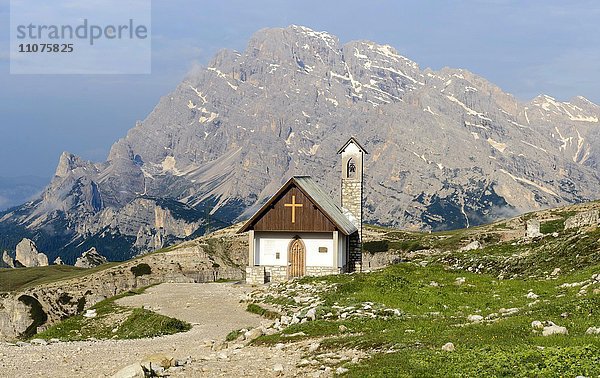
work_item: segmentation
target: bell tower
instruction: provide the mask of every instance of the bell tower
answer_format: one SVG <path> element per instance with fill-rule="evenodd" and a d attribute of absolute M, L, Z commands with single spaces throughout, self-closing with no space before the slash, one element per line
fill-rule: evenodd
<path fill-rule="evenodd" d="M 352 136 L 337 153 L 341 155 L 342 170 L 341 189 L 341 205 L 343 209 L 351 214 L 350 218 L 358 230 L 358 234 L 352 237 L 349 244 L 348 271 L 360 271 L 362 266 L 362 229 L 363 207 L 363 177 L 364 155 L 368 153 Z"/>

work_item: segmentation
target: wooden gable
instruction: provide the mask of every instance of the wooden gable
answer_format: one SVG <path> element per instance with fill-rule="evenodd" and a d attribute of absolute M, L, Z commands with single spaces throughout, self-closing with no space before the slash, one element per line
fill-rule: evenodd
<path fill-rule="evenodd" d="M 279 231 L 302 232 L 331 232 L 337 230 L 336 226 L 314 202 L 296 185 L 292 183 L 282 192 L 272 199 L 266 207 L 252 219 L 250 227 L 256 231 Z"/>

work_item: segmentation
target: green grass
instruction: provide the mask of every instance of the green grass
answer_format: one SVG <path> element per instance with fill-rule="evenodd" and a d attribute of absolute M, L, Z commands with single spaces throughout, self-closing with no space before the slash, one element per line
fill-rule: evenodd
<path fill-rule="evenodd" d="M 0 269 L 0 292 L 11 292 L 21 290 L 35 286 L 72 278 L 80 277 L 106 269 L 117 265 L 117 263 L 108 263 L 91 269 L 79 268 L 66 265 L 54 265 L 42 267 L 21 268 L 11 269 Z"/>
<path fill-rule="evenodd" d="M 240 330 L 236 330 L 232 331 L 226 336 L 225 341 L 229 342 L 235 340 L 244 333 L 242 332 L 241 328 Z"/>
<path fill-rule="evenodd" d="M 543 234 L 550 234 L 554 232 L 560 232 L 564 230 L 565 222 L 566 219 L 562 218 L 558 219 L 544 222 L 540 224 L 540 232 Z"/>
<path fill-rule="evenodd" d="M 192 325 L 183 321 L 158 314 L 143 308 L 132 308 L 121 306 L 114 303 L 117 299 L 142 293 L 145 289 L 126 292 L 120 295 L 103 300 L 91 308 L 96 310 L 97 317 L 89 319 L 81 315 L 70 317 L 40 333 L 34 336 L 35 338 L 50 339 L 55 338 L 65 341 L 84 340 L 92 338 L 101 339 L 130 339 L 161 336 L 190 330 Z"/>
<path fill-rule="evenodd" d="M 377 272 L 302 279 L 300 284 L 324 281 L 337 284 L 337 288 L 321 295 L 326 313 L 328 305 L 355 306 L 368 301 L 399 309 L 403 316 L 386 320 L 378 319 L 353 318 L 344 320 L 320 320 L 294 325 L 277 334 L 259 338 L 254 343 L 266 345 L 309 338 L 323 338 L 322 347 L 330 350 L 354 348 L 376 351 L 373 357 L 356 365 L 348 364 L 349 376 L 400 377 L 513 377 L 600 376 L 600 337 L 584 334 L 588 327 L 600 325 L 600 294 L 593 294 L 593 288 L 600 289 L 600 284 L 591 285 L 585 295 L 576 295 L 581 287 L 561 288 L 561 284 L 589 280 L 592 275 L 600 271 L 600 265 L 592 265 L 556 279 L 515 279 L 499 280 L 492 275 L 449 270 L 440 265 L 422 267 L 412 263 L 402 263 Z M 545 337 L 533 331 L 530 323 L 535 320 L 551 321 L 568 329 L 570 335 Z M 468 322 L 467 317 L 473 314 L 485 316 L 497 313 L 496 320 L 479 323 Z M 456 345 L 455 352 L 442 352 L 441 346 L 450 341 Z M 520 308 L 515 314 L 503 316 L 500 309 Z M 529 290 L 540 296 L 537 302 L 526 297 Z M 465 277 L 465 282 L 460 285 L 456 284 L 457 277 Z M 306 336 L 285 337 L 302 331 Z M 341 332 L 339 328 L 343 324 L 348 331 Z"/>
<path fill-rule="evenodd" d="M 246 310 L 251 313 L 258 314 L 256 315 L 262 316 L 268 319 L 276 319 L 280 317 L 281 316 L 279 313 L 272 311 L 266 309 L 254 303 L 249 303 Z"/>

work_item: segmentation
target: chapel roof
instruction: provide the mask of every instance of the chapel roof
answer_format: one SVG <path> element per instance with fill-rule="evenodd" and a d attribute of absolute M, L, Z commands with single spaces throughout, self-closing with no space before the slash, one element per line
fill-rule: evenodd
<path fill-rule="evenodd" d="M 363 153 L 368 154 L 368 153 L 364 147 L 353 137 L 352 137 L 338 150 L 337 154 L 341 154 L 351 143 L 354 143 Z"/>
<path fill-rule="evenodd" d="M 308 176 L 293 176 L 242 226 L 238 233 L 242 233 L 250 230 L 252 226 L 259 217 L 268 211 L 272 203 L 283 193 L 294 184 L 300 190 L 304 193 L 343 234 L 350 235 L 357 231 L 357 228 L 344 213 L 344 210 L 335 202 L 333 198 L 324 191 L 312 177 Z"/>

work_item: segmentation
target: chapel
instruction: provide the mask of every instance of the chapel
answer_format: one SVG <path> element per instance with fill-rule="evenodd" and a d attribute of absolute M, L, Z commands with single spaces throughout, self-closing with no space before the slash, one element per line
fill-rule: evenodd
<path fill-rule="evenodd" d="M 335 200 L 321 188 L 315 179 L 309 176 L 293 176 L 242 226 L 238 233 L 248 232 L 249 240 L 249 256 L 246 271 L 246 282 L 250 284 L 263 284 L 269 282 L 281 282 L 295 277 L 328 275 L 361 270 L 362 262 L 363 169 L 364 157 L 367 152 L 354 138 L 350 138 L 337 153 L 341 156 L 341 190 L 340 201 Z"/>

